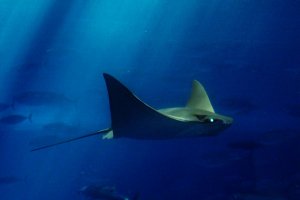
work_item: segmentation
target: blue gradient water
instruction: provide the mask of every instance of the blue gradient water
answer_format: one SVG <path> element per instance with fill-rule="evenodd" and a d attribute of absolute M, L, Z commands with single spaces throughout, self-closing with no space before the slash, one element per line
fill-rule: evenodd
<path fill-rule="evenodd" d="M 64 200 L 68 199 L 77 200 L 88 199 L 78 191 L 85 185 L 102 185 L 115 186 L 118 193 L 130 197 L 139 192 L 141 200 L 163 200 L 167 199 L 208 200 L 300 199 L 300 150 L 299 146 L 300 136 L 299 120 L 300 116 L 300 67 L 300 25 L 300 1 L 268 0 L 264 1 L 236 0 L 171 1 L 105 0 L 46 0 L 42 1 L 0 0 L 0 119 L 16 114 L 24 117 L 22 121 L 8 123 L 3 120 L 0 125 L 0 200 Z M 189 95 L 192 80 L 197 79 L 205 86 L 215 110 L 219 113 L 231 116 L 235 119 L 233 126 L 216 137 L 191 139 L 159 141 L 142 141 L 126 139 L 103 141 L 98 136 L 35 152 L 30 152 L 32 147 L 111 126 L 107 92 L 102 75 L 104 71 L 119 79 L 146 103 L 156 108 L 184 105 Z"/>

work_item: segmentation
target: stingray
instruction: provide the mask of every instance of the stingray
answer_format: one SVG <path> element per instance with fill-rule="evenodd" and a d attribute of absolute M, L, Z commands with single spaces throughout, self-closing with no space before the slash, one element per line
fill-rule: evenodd
<path fill-rule="evenodd" d="M 103 134 L 102 139 L 131 138 L 145 140 L 156 140 L 178 138 L 183 138 L 215 135 L 232 125 L 233 119 L 229 117 L 215 113 L 208 96 L 203 86 L 198 81 L 194 80 L 193 83 L 191 96 L 188 100 L 186 105 L 182 107 L 177 107 L 160 109 L 156 109 L 143 102 L 138 97 L 119 81 L 111 75 L 105 73 L 103 74 L 108 91 L 111 117 L 111 127 L 81 136 L 63 141 L 58 143 L 47 145 L 33 149 L 33 151 L 73 141 L 94 135 Z"/>

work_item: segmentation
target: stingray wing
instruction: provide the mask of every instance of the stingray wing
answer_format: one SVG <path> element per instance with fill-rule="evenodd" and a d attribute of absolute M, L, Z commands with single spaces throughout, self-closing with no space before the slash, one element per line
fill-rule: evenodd
<path fill-rule="evenodd" d="M 111 113 L 111 119 L 112 127 L 114 134 L 114 138 L 121 137 L 128 137 L 142 139 L 157 139 L 168 138 L 176 136 L 176 132 L 183 130 L 186 123 L 169 117 L 159 112 L 146 104 L 139 99 L 127 88 L 115 78 L 108 74 L 103 74 L 106 84 L 109 96 L 110 109 Z"/>

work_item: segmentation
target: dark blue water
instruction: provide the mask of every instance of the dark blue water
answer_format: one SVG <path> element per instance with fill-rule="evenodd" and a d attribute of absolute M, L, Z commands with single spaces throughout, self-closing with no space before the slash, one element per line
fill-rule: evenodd
<path fill-rule="evenodd" d="M 139 193 L 139 200 L 267 200 L 271 199 L 290 200 L 300 199 L 300 120 L 300 14 L 300 2 L 296 0 L 269 0 L 262 1 L 240 0 L 185 1 L 91 0 L 50 0 L 25 2 L 20 0 L 1 0 L 0 7 L 0 179 L 0 200 L 67 200 L 83 200 L 89 198 L 78 191 L 85 185 L 115 186 L 117 194 L 132 197 Z M 110 127 L 110 114 L 107 90 L 102 76 L 103 72 L 111 74 L 120 80 L 141 99 L 155 108 L 184 106 L 189 96 L 192 80 L 197 79 L 204 85 L 216 112 L 233 117 L 235 122 L 230 128 L 214 137 L 157 141 L 146 141 L 127 139 L 103 140 L 97 136 L 35 152 L 29 151 L 34 147 L 87 133 L 96 130 Z"/>

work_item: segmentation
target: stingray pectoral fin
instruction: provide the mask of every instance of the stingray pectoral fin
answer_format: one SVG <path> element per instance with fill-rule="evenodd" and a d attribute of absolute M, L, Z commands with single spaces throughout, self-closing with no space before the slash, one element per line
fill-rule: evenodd
<path fill-rule="evenodd" d="M 208 96 L 204 88 L 201 83 L 200 83 L 196 80 L 194 80 L 193 83 L 191 95 L 186 106 L 186 107 L 208 111 L 214 113 L 214 110 L 212 106 Z"/>
<path fill-rule="evenodd" d="M 67 139 L 63 141 L 60 141 L 56 143 L 46 145 L 35 148 L 30 151 L 35 151 L 47 148 L 53 147 L 58 145 L 67 143 L 82 139 L 88 137 L 96 135 L 108 133 L 109 132 L 113 130 L 111 128 L 107 128 L 107 129 L 100 130 L 95 132 L 90 133 L 80 136 L 73 138 Z"/>
<path fill-rule="evenodd" d="M 171 130 L 175 129 L 176 127 L 181 125 L 181 123 L 169 117 L 153 108 L 142 101 L 125 86 L 119 81 L 110 75 L 103 73 L 104 76 L 109 96 L 110 109 L 111 115 L 111 126 L 113 130 L 113 138 L 124 137 L 146 139 L 165 137 L 168 137 L 173 134 Z"/>

